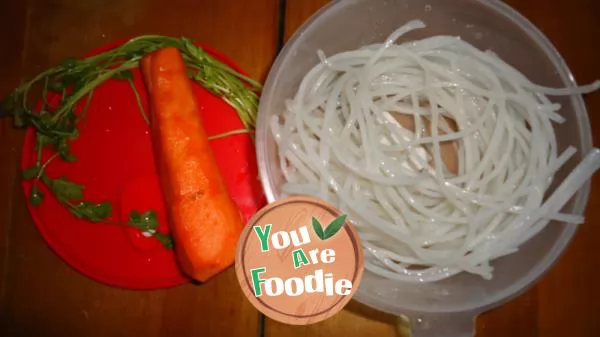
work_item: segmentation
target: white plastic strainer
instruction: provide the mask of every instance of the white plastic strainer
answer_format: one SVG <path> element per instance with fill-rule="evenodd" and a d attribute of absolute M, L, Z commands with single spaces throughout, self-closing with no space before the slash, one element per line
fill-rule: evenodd
<path fill-rule="evenodd" d="M 280 54 L 270 72 L 261 98 L 256 141 L 260 174 L 269 203 L 279 198 L 283 178 L 279 170 L 276 145 L 268 129 L 269 118 L 284 111 L 284 101 L 294 95 L 303 76 L 318 62 L 317 50 L 321 49 L 328 55 L 383 41 L 388 34 L 409 20 L 419 19 L 425 22 L 427 28 L 409 34 L 407 38 L 420 38 L 433 35 L 457 35 L 481 49 L 491 49 L 522 72 L 533 81 L 543 85 L 560 87 L 576 85 L 564 61 L 545 36 L 527 20 L 503 3 L 489 0 L 348 0 L 332 2 L 314 15 L 296 32 Z M 406 315 L 411 319 L 413 336 L 473 336 L 473 320 L 480 314 L 511 299 L 530 286 L 546 272 L 563 252 L 576 231 L 576 226 L 552 222 L 541 232 L 523 245 L 519 252 L 493 261 L 494 279 L 487 281 L 478 276 L 464 273 L 439 282 L 423 284 L 411 284 L 387 280 L 366 271 L 355 299 L 369 306 L 396 315 Z M 560 152 L 570 145 L 579 151 L 557 174 L 555 181 L 559 184 L 591 148 L 592 142 L 587 113 L 581 96 L 553 98 L 564 107 L 559 112 L 568 120 L 555 128 Z M 588 181 L 565 206 L 563 212 L 582 215 L 588 199 L 589 187 Z"/>

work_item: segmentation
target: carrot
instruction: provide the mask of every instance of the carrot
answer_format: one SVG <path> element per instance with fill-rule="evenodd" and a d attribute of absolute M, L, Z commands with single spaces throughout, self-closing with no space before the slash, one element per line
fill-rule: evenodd
<path fill-rule="evenodd" d="M 196 280 L 204 282 L 229 267 L 234 261 L 236 245 L 243 226 L 240 212 L 230 196 L 211 150 L 183 59 L 177 48 L 165 48 L 156 51 L 142 60 L 142 69 L 145 81 L 150 90 L 150 107 L 152 138 L 155 149 L 157 166 L 165 201 L 169 209 L 170 226 L 174 241 L 178 261 L 184 272 Z"/>
<path fill-rule="evenodd" d="M 152 63 L 152 59 L 153 53 L 149 54 L 147 54 L 141 61 L 141 71 L 144 81 L 147 90 L 150 95 L 152 95 L 152 85 L 150 75 L 151 73 L 150 68 Z"/>

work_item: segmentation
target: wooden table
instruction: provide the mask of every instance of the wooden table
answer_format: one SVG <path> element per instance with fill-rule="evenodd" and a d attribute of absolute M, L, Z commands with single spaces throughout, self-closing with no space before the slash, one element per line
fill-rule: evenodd
<path fill-rule="evenodd" d="M 63 263 L 45 244 L 36 230 L 28 213 L 18 179 L 18 163 L 23 132 L 13 129 L 10 120 L 3 119 L 0 127 L 0 336 L 145 336 L 281 336 L 300 337 L 395 336 L 394 319 L 354 302 L 333 318 L 312 326 L 288 326 L 263 318 L 242 295 L 232 269 L 214 281 L 201 287 L 189 285 L 158 291 L 130 291 L 112 288 L 87 279 Z M 3 45 L 0 52 L 0 95 L 6 94 L 22 80 L 69 56 L 80 55 L 102 44 L 119 38 L 146 33 L 155 33 L 178 36 L 185 35 L 207 43 L 232 57 L 254 77 L 263 80 L 282 43 L 313 13 L 324 4 L 326 0 L 212 0 L 147 0 L 0 0 L 0 34 Z M 600 179 L 594 179 L 587 218 L 567 252 L 538 285 L 507 304 L 481 316 L 477 323 L 477 336 L 591 337 L 600 335 L 600 321 L 597 307 L 600 302 L 600 261 L 597 247 L 600 236 Z M 600 77 L 600 38 L 600 3 L 594 0 L 577 0 L 556 2 L 551 5 L 544 0 L 513 0 L 507 1 L 541 28 L 562 54 L 581 84 Z M 587 99 L 594 136 L 600 138 L 600 95 L 596 94 Z"/>

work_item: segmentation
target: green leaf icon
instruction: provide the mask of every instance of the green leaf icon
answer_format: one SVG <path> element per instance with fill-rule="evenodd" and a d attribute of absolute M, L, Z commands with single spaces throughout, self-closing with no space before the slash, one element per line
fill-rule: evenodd
<path fill-rule="evenodd" d="M 318 237 L 322 240 L 326 239 L 325 238 L 324 235 L 325 235 L 321 225 L 319 221 L 314 217 L 312 217 L 312 225 L 315 232 Z"/>
<path fill-rule="evenodd" d="M 334 220 L 326 227 L 325 232 L 325 239 L 332 237 L 341 229 L 345 222 L 347 216 L 345 214 L 338 217 Z"/>
<path fill-rule="evenodd" d="M 312 221 L 313 228 L 318 237 L 322 240 L 326 240 L 334 236 L 343 226 L 345 222 L 347 215 L 343 214 L 335 219 L 327 226 L 324 231 L 322 227 L 318 220 L 313 216 Z"/>

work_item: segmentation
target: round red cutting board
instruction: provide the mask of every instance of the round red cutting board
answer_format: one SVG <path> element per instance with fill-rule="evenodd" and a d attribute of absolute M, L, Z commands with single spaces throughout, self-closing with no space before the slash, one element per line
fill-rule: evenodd
<path fill-rule="evenodd" d="M 134 209 L 143 212 L 153 209 L 157 211 L 162 231 L 169 231 L 164 212 L 165 208 L 156 173 L 149 128 L 140 113 L 134 93 L 127 82 L 113 79 L 108 81 L 96 89 L 84 119 L 79 124 L 80 136 L 70 144 L 77 161 L 70 164 L 57 159 L 48 166 L 46 173 L 51 178 L 66 177 L 70 180 L 85 186 L 84 195 L 86 200 L 96 202 L 109 201 L 112 205 L 112 216 L 108 219 L 114 222 L 127 222 L 129 212 Z M 90 222 L 76 218 L 53 197 L 46 187 L 42 185 L 41 190 L 45 196 L 43 203 L 36 207 L 28 203 L 29 210 L 38 229 L 53 251 L 72 267 L 94 280 L 113 286 L 135 289 L 154 289 L 174 286 L 191 281 L 180 271 L 173 251 L 165 248 L 154 238 L 146 238 L 138 230 L 122 225 Z M 211 140 L 211 146 L 230 193 L 247 220 L 266 203 L 258 176 L 254 144 L 251 137 L 245 133 L 218 139 Z M 194 89 L 207 133 L 212 135 L 244 127 L 235 110 L 222 100 L 194 83 Z M 35 164 L 35 131 L 29 128 L 26 135 L 23 151 L 22 169 Z M 134 69 L 134 81 L 145 110 L 148 111 L 146 91 L 139 70 Z M 214 50 L 204 47 L 207 52 L 238 71 L 241 71 L 232 61 Z M 93 51 L 92 55 L 114 48 L 125 41 L 119 41 Z M 31 189 L 31 181 L 22 182 L 27 199 Z M 45 151 L 43 157 L 47 158 L 53 153 Z"/>

